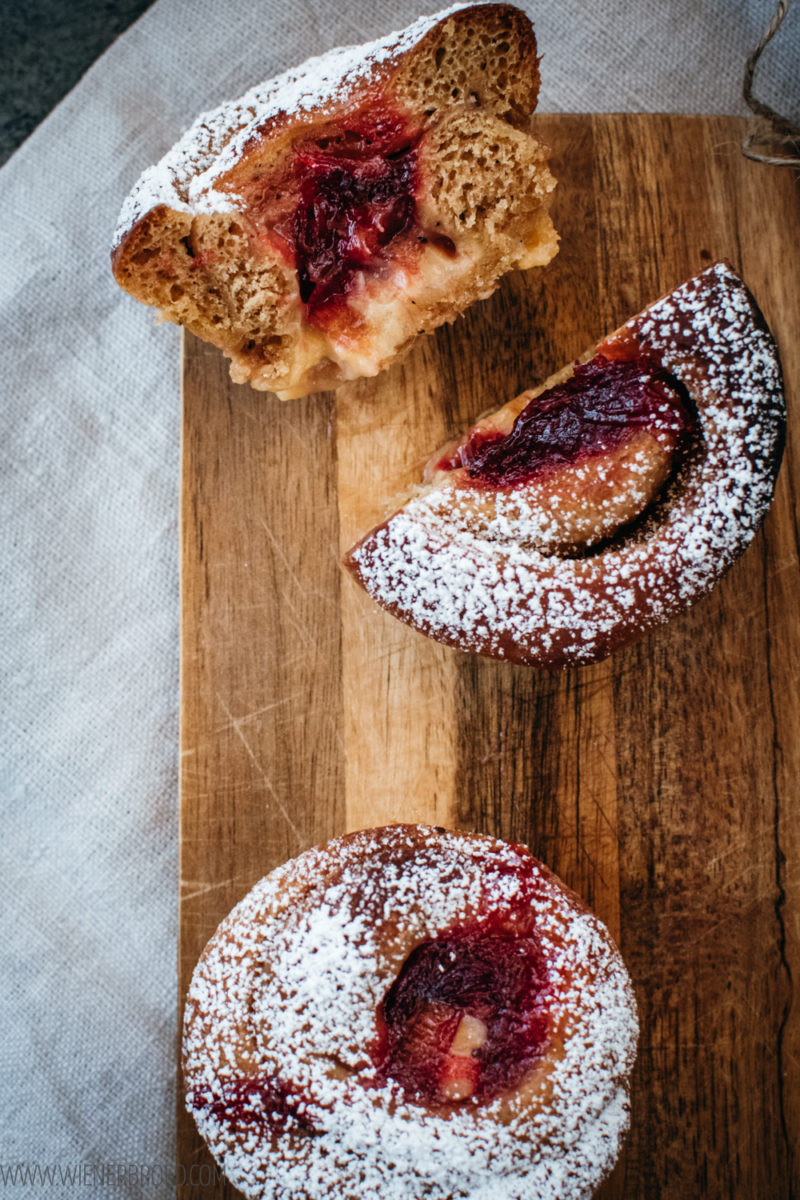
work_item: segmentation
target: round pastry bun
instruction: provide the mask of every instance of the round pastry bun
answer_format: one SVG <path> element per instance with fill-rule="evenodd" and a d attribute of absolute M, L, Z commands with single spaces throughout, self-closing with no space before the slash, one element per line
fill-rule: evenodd
<path fill-rule="evenodd" d="M 228 1179 L 248 1197 L 315 1200 L 380 1196 L 385 1200 L 513 1200 L 563 1200 L 590 1196 L 616 1160 L 628 1122 L 629 1082 L 639 1029 L 631 984 L 619 954 L 602 922 L 525 848 L 489 837 L 418 825 L 395 825 L 342 836 L 285 864 L 262 880 L 223 921 L 197 965 L 188 995 L 184 1031 L 184 1074 L 187 1105 Z M 445 1050 L 423 1037 L 450 1020 Z"/>

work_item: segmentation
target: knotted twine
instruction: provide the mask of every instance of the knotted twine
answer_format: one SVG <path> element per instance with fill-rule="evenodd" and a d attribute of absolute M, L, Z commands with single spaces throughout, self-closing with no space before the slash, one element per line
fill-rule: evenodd
<path fill-rule="evenodd" d="M 743 84 L 743 97 L 748 106 L 760 119 L 759 128 L 743 140 L 742 151 L 747 157 L 766 164 L 800 166 L 800 126 L 794 124 L 753 95 L 753 80 L 756 66 L 764 49 L 776 34 L 790 8 L 791 0 L 779 0 L 776 11 L 755 49 L 747 59 Z"/>

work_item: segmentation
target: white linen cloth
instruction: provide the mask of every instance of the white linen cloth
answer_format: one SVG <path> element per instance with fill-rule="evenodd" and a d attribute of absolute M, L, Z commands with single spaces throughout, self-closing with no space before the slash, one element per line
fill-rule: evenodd
<path fill-rule="evenodd" d="M 4 348 L 0 495 L 3 695 L 2 758 L 2 988 L 0 1172 L 20 1163 L 35 1171 L 29 1185 L 0 1178 L 11 1196 L 69 1196 L 73 1185 L 64 1177 L 42 1187 L 45 1168 L 83 1170 L 83 1193 L 110 1198 L 174 1195 L 167 1174 L 174 1160 L 177 896 L 179 333 L 116 289 L 107 258 L 118 209 L 142 169 L 161 156 L 199 112 L 332 45 L 366 40 L 412 21 L 422 0 L 194 0 L 160 0 L 102 57 L 2 170 L 0 296 Z M 744 113 L 740 92 L 744 61 L 773 13 L 772 0 L 541 0 L 529 8 L 543 55 L 540 110 Z M 800 99 L 800 11 L 794 10 L 758 70 L 756 93 L 788 113 Z"/>

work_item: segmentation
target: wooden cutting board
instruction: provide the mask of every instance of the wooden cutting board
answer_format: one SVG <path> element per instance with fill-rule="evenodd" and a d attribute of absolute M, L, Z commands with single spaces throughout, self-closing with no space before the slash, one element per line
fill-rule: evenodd
<path fill-rule="evenodd" d="M 222 355 L 188 336 L 185 343 L 182 501 L 181 998 L 200 952 L 220 920 L 260 877 L 290 856 L 343 831 L 398 820 L 422 820 L 522 840 L 590 903 L 612 929 L 632 973 L 643 1023 L 630 1138 L 603 1197 L 727 1197 L 773 1200 L 800 1193 L 800 1009 L 791 1009 L 792 978 L 800 978 L 800 634 L 798 623 L 797 425 L 791 428 L 774 507 L 752 546 L 712 595 L 671 625 L 602 664 L 549 675 L 440 648 L 378 610 L 342 571 L 339 557 L 419 474 L 430 451 L 485 410 L 542 379 L 653 299 L 717 258 L 729 258 L 752 288 L 781 346 L 790 404 L 800 419 L 800 209 L 794 172 L 751 163 L 738 150 L 746 123 L 737 119 L 652 116 L 541 116 L 537 126 L 552 148 L 562 249 L 548 269 L 509 277 L 494 298 L 418 345 L 407 360 L 381 377 L 289 404 L 230 382 Z M 185 1198 L 238 1195 L 227 1183 L 213 1182 L 212 1164 L 179 1100 L 179 1160 Z"/>

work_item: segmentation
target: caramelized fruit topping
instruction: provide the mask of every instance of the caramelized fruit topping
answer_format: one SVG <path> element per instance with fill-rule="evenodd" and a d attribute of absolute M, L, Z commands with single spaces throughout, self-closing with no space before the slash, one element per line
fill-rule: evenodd
<path fill-rule="evenodd" d="M 440 470 L 465 466 L 471 479 L 488 485 L 505 486 L 525 483 L 544 470 L 564 463 L 573 463 L 619 445 L 636 429 L 681 433 L 689 428 L 693 420 L 675 381 L 660 366 L 650 364 L 631 347 L 632 358 L 613 359 L 600 352 L 586 364 L 577 364 L 571 377 L 531 400 L 517 418 L 510 434 L 477 430 L 449 459 L 439 464 Z"/>
<path fill-rule="evenodd" d="M 380 1036 L 376 1056 L 379 1078 L 395 1080 L 410 1101 L 429 1104 L 488 1101 L 515 1085 L 543 1053 L 547 1035 L 546 982 L 540 947 L 532 932 L 517 933 L 499 922 L 462 927 L 419 945 L 409 956 L 377 1013 Z"/>

